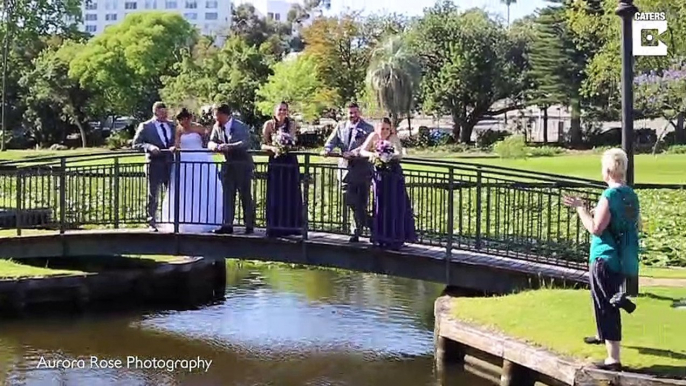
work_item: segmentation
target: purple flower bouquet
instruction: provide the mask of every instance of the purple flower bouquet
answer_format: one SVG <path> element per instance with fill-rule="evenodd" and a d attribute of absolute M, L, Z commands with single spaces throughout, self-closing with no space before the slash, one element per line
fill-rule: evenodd
<path fill-rule="evenodd" d="M 390 142 L 385 140 L 380 140 L 376 145 L 376 150 L 377 156 L 375 164 L 376 168 L 382 168 L 386 167 L 386 164 L 392 160 L 395 150 L 393 146 Z"/>
<path fill-rule="evenodd" d="M 274 146 L 277 148 L 277 152 L 276 157 L 283 154 L 287 154 L 289 150 L 295 146 L 295 139 L 289 133 L 283 132 L 279 132 L 274 136 L 272 141 Z"/>

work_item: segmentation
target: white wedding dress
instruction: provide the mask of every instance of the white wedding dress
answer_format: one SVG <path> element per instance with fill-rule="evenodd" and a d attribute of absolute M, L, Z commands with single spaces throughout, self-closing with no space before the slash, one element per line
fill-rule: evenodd
<path fill-rule="evenodd" d="M 223 191 L 219 177 L 217 165 L 214 161 L 211 153 L 203 152 L 185 153 L 181 152 L 180 175 L 179 232 L 188 233 L 205 233 L 217 228 L 223 223 Z M 173 166 L 169 187 L 162 204 L 162 213 L 158 228 L 162 231 L 174 232 L 174 218 L 176 183 L 176 170 Z M 185 150 L 204 150 L 202 137 L 196 133 L 185 133 L 180 136 L 180 149 Z"/>

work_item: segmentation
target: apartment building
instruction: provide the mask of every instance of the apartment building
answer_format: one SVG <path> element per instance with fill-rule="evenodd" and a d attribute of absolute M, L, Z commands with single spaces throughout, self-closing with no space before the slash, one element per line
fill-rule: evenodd
<path fill-rule="evenodd" d="M 82 31 L 96 35 L 102 32 L 109 26 L 120 22 L 130 13 L 154 10 L 178 12 L 199 30 L 202 34 L 215 36 L 222 41 L 231 22 L 231 0 L 90 0 L 82 4 L 83 20 Z"/>

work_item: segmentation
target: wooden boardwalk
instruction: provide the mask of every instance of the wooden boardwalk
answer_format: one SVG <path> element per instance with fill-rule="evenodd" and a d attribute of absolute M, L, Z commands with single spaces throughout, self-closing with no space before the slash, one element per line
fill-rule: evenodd
<path fill-rule="evenodd" d="M 445 246 L 409 244 L 396 251 L 384 250 L 374 246 L 364 239 L 359 243 L 350 243 L 346 235 L 321 232 L 309 232 L 306 241 L 299 236 L 279 238 L 267 238 L 264 229 L 257 229 L 253 235 L 247 235 L 239 228 L 231 235 L 152 232 L 138 228 L 124 229 L 66 231 L 63 235 L 57 232 L 0 238 L 0 257 L 20 260 L 33 257 L 82 256 L 130 254 L 141 255 L 187 255 L 221 259 L 226 258 L 251 259 L 331 267 L 383 274 L 437 282 L 498 293 L 524 288 L 535 288 L 541 285 L 560 284 L 585 286 L 588 281 L 586 271 L 498 256 L 453 248 L 448 259 Z"/>

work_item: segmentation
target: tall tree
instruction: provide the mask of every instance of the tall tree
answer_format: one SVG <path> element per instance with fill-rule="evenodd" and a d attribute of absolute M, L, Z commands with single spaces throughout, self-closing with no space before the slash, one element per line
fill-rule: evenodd
<path fill-rule="evenodd" d="M 84 48 L 84 44 L 66 40 L 61 46 L 46 48 L 34 62 L 33 70 L 24 75 L 20 82 L 28 91 L 25 101 L 29 108 L 38 109 L 48 106 L 66 123 L 75 125 L 79 131 L 83 147 L 87 147 L 87 123 L 89 119 L 98 116 L 97 105 L 98 96 L 88 90 L 82 88 L 77 81 L 69 77 L 69 65 L 72 58 Z M 33 123 L 39 128 L 49 128 L 52 122 L 46 122 L 41 119 L 42 115 L 36 113 L 37 121 Z M 41 133 L 35 133 L 35 137 L 43 144 L 47 140 L 58 139 L 45 134 L 45 130 Z"/>
<path fill-rule="evenodd" d="M 370 49 L 360 39 L 360 25 L 355 19 L 355 15 L 345 15 L 340 18 L 319 18 L 302 31 L 304 41 L 306 45 L 304 52 L 312 57 L 318 62 L 321 79 L 326 87 L 335 91 L 338 96 L 337 104 L 341 105 L 349 101 L 356 100 L 364 89 L 365 72 L 368 66 Z"/>
<path fill-rule="evenodd" d="M 402 116 L 410 117 L 410 113 L 414 100 L 415 93 L 419 89 L 421 78 L 421 69 L 418 59 L 409 49 L 401 34 L 390 37 L 372 52 L 372 59 L 367 74 L 367 80 L 375 94 L 378 105 L 389 114 L 392 120 L 393 126 L 397 127 Z"/>
<path fill-rule="evenodd" d="M 423 109 L 439 114 L 449 114 L 453 121 L 453 131 L 455 138 L 463 142 L 469 142 L 474 127 L 484 115 L 498 115 L 518 108 L 527 86 L 521 79 L 526 61 L 523 56 L 522 45 L 514 42 L 512 38 L 501 25 L 490 19 L 484 11 L 476 9 L 461 13 L 451 1 L 440 1 L 417 22 L 410 34 L 412 44 L 421 61 L 424 70 L 422 86 Z M 493 112 L 491 108 L 497 101 L 507 101 L 507 105 Z"/>
<path fill-rule="evenodd" d="M 500 0 L 501 2 L 502 3 L 506 5 L 507 9 L 507 21 L 508 27 L 510 24 L 510 8 L 512 4 L 516 4 L 517 0 Z"/>
<path fill-rule="evenodd" d="M 258 108 L 261 113 L 266 116 L 273 114 L 274 106 L 282 101 L 288 102 L 292 113 L 301 115 L 304 120 L 310 122 L 318 118 L 327 110 L 332 107 L 336 96 L 334 92 L 325 88 L 318 76 L 317 64 L 313 57 L 306 55 L 299 55 L 298 57 L 278 63 L 273 68 L 274 74 L 269 77 L 267 82 L 261 86 L 257 93 L 259 99 Z"/>
<path fill-rule="evenodd" d="M 185 52 L 191 50 L 197 38 L 195 30 L 179 13 L 154 11 L 129 14 L 121 23 L 109 27 L 100 35 L 90 40 L 84 49 L 77 53 L 70 65 L 70 76 L 79 80 L 80 85 L 86 89 L 95 90 L 104 97 L 112 115 L 131 115 L 141 118 L 150 114 L 150 108 L 153 102 L 159 99 L 159 91 L 162 87 L 161 76 L 175 75 L 175 63 L 181 61 Z"/>

